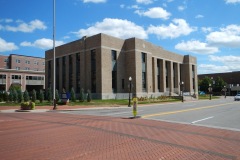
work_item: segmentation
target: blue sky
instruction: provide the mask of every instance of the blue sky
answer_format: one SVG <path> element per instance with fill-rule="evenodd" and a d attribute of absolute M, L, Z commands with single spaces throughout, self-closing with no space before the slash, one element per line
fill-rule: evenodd
<path fill-rule="evenodd" d="M 240 71 L 240 0 L 56 0 L 56 45 L 60 45 L 66 43 L 76 40 L 84 36 L 89 36 L 100 33 L 104 33 L 124 39 L 134 37 L 140 38 L 162 47 L 167 50 L 184 55 L 188 54 L 197 57 L 198 61 L 198 74 L 227 72 L 236 71 Z M 53 0 L 43 0 L 39 1 L 31 0 L 0 0 L 0 55 L 18 54 L 32 56 L 45 57 L 45 50 L 52 49 L 53 21 Z"/>

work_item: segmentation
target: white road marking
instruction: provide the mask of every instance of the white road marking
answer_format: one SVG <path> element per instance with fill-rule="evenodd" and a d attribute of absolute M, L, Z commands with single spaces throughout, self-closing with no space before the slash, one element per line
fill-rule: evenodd
<path fill-rule="evenodd" d="M 211 117 L 210 117 L 202 119 L 195 121 L 191 122 L 191 124 L 194 124 L 201 121 L 207 120 L 215 117 L 213 116 Z"/>

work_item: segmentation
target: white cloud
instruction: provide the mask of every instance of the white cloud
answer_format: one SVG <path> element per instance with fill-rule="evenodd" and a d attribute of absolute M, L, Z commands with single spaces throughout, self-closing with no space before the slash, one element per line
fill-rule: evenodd
<path fill-rule="evenodd" d="M 28 47 L 34 47 L 42 49 L 49 49 L 53 47 L 53 41 L 52 39 L 42 38 L 43 39 L 39 39 L 32 43 L 30 42 L 25 41 L 20 44 L 21 46 Z M 55 41 L 55 45 L 58 46 L 60 46 L 61 45 L 65 43 L 62 41 Z"/>
<path fill-rule="evenodd" d="M 225 0 L 227 4 L 232 3 L 232 4 L 239 3 L 240 3 L 240 0 Z"/>
<path fill-rule="evenodd" d="M 136 10 L 135 13 L 141 16 L 145 16 L 151 18 L 156 18 L 165 19 L 163 20 L 169 19 L 169 18 L 171 15 L 171 13 L 167 12 L 167 11 L 160 7 L 153 7 L 155 8 L 151 8 L 147 11 Z"/>
<path fill-rule="evenodd" d="M 185 10 L 186 9 L 185 6 L 178 6 L 178 10 L 181 11 Z"/>
<path fill-rule="evenodd" d="M 44 23 L 44 22 L 41 21 L 36 19 L 37 20 L 34 20 L 28 23 L 26 23 L 20 20 L 19 20 L 15 22 L 19 23 L 18 26 L 9 26 L 11 25 L 2 26 L 3 28 L 4 29 L 8 31 L 17 32 L 32 32 L 37 29 L 41 30 L 45 30 L 47 28 Z"/>
<path fill-rule="evenodd" d="M 194 17 L 198 19 L 200 18 L 204 18 L 204 16 L 199 14 L 196 16 Z"/>
<path fill-rule="evenodd" d="M 216 56 L 210 55 L 209 58 L 209 60 L 213 62 L 216 62 L 220 65 L 210 64 L 200 64 L 198 68 L 198 69 L 200 72 L 198 73 L 219 73 L 223 72 L 238 71 L 240 70 L 240 56 L 231 56 L 233 55 L 225 56 Z"/>
<path fill-rule="evenodd" d="M 164 38 L 176 38 L 184 35 L 188 35 L 192 32 L 197 30 L 197 28 L 195 27 L 190 27 L 188 23 L 183 19 L 173 19 L 173 23 L 170 23 L 169 26 L 162 25 L 160 26 L 156 26 L 150 25 L 147 32 L 150 34 L 155 34 L 159 37 L 158 38 L 166 39 Z"/>
<path fill-rule="evenodd" d="M 231 55 L 227 56 L 216 56 L 210 55 L 209 57 L 211 61 L 222 62 L 222 63 L 230 65 L 231 62 L 231 65 L 238 65 L 240 68 L 239 63 L 240 65 L 240 56 L 235 56 Z"/>
<path fill-rule="evenodd" d="M 178 43 L 175 47 L 175 49 L 176 49 L 188 52 L 203 54 L 212 54 L 218 52 L 218 48 L 214 47 L 211 47 L 209 46 L 205 43 L 194 40 L 191 41 Z"/>
<path fill-rule="evenodd" d="M 120 8 L 125 8 L 125 6 L 126 5 L 122 4 L 121 3 Z"/>
<path fill-rule="evenodd" d="M 10 42 L 6 42 L 4 39 L 0 38 L 0 52 L 4 52 L 9 51 L 17 50 L 18 48 L 14 43 Z"/>
<path fill-rule="evenodd" d="M 226 66 L 219 66 L 212 64 L 200 64 L 198 67 L 198 74 L 202 74 L 213 73 L 217 73 L 228 72 L 229 70 L 230 69 Z"/>
<path fill-rule="evenodd" d="M 145 4 L 149 4 L 153 3 L 153 0 L 136 0 L 137 3 Z"/>
<path fill-rule="evenodd" d="M 228 47 L 240 47 L 240 26 L 236 25 L 230 25 L 225 28 L 220 28 L 220 31 L 211 32 L 211 33 L 206 36 L 206 40 L 207 40 L 209 44 L 217 46 Z"/>
<path fill-rule="evenodd" d="M 212 32 L 212 28 L 210 27 L 203 27 L 201 28 L 204 33 Z"/>
<path fill-rule="evenodd" d="M 106 18 L 101 22 L 97 22 L 95 25 L 90 27 L 86 29 L 81 29 L 77 32 L 73 32 L 79 37 L 87 36 L 91 36 L 99 33 L 103 33 L 111 35 L 116 37 L 125 39 L 128 38 L 135 37 L 143 39 L 147 39 L 148 37 L 148 36 L 143 27 L 137 25 L 132 22 L 127 20 L 117 19 Z"/>
<path fill-rule="evenodd" d="M 13 20 L 8 18 L 6 19 L 0 19 L 0 22 L 10 23 L 14 21 Z"/>
<path fill-rule="evenodd" d="M 108 0 L 83 0 L 83 3 L 91 3 L 89 2 L 96 3 L 104 3 Z"/>

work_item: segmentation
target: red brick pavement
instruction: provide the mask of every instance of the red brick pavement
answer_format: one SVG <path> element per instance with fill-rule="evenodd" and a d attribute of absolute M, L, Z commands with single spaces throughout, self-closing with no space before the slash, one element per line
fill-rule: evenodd
<path fill-rule="evenodd" d="M 175 160 L 219 160 L 240 159 L 240 132 L 209 128 L 190 125 L 180 124 L 140 119 L 134 119 L 122 118 L 89 116 L 66 114 L 54 112 L 46 113 L 0 113 L 0 160 L 7 160 L 21 159 L 26 160 L 82 160 Z"/>

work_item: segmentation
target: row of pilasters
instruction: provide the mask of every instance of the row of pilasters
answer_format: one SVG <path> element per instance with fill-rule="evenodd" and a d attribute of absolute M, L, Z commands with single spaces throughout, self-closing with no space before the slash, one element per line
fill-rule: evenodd
<path fill-rule="evenodd" d="M 173 93 L 179 94 L 180 93 L 180 89 L 179 82 L 181 81 L 180 78 L 180 63 L 176 63 L 171 61 L 167 61 L 163 59 L 152 58 L 152 83 L 153 88 L 152 92 L 158 92 L 169 93 L 169 95 L 173 95 Z"/>

